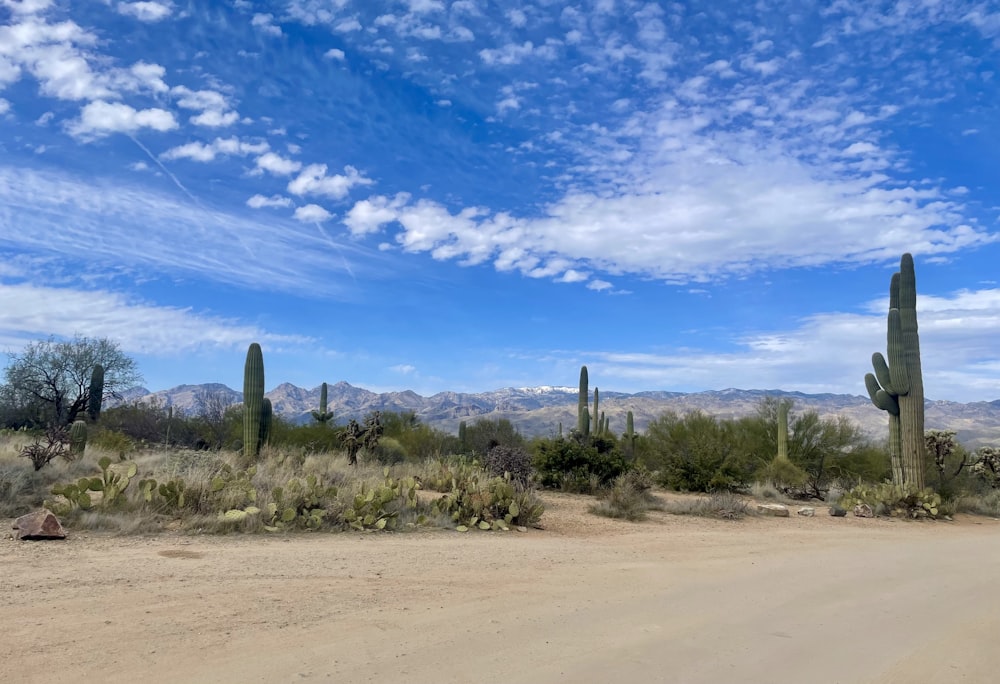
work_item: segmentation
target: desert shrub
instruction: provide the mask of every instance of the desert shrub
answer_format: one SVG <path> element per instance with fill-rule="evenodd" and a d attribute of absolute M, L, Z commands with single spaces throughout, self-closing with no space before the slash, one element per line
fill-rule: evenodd
<path fill-rule="evenodd" d="M 987 516 L 996 518 L 1000 518 L 1000 490 L 994 489 L 981 493 L 966 493 L 958 495 L 954 501 L 954 506 L 957 512 L 968 513 Z"/>
<path fill-rule="evenodd" d="M 713 517 L 728 520 L 738 520 L 748 515 L 755 514 L 749 502 L 734 492 L 716 492 L 707 497 L 696 497 L 672 500 L 663 507 L 666 512 L 678 515 L 689 515 L 705 517 Z"/>
<path fill-rule="evenodd" d="M 341 440 L 342 428 L 337 428 L 324 424 L 312 423 L 304 425 L 294 425 L 284 420 L 277 420 L 273 419 L 270 443 L 279 448 L 297 450 L 304 454 L 331 452 L 339 452 L 341 448 Z"/>
<path fill-rule="evenodd" d="M 496 419 L 480 418 L 471 424 L 467 425 L 464 431 L 465 440 L 462 444 L 463 452 L 480 458 L 495 446 L 525 447 L 525 440 L 510 420 L 506 419 Z"/>
<path fill-rule="evenodd" d="M 407 458 L 407 453 L 403 447 L 397 439 L 390 437 L 382 437 L 375 448 L 373 449 L 372 456 L 376 462 L 385 465 L 392 465 L 404 462 Z"/>
<path fill-rule="evenodd" d="M 523 448 L 498 445 L 489 450 L 483 458 L 483 467 L 490 474 L 497 477 L 502 477 L 507 473 L 514 482 L 524 487 L 530 486 L 532 480 L 533 472 L 530 454 Z"/>
<path fill-rule="evenodd" d="M 899 485 L 887 482 L 876 485 L 859 485 L 847 492 L 841 497 L 840 506 L 848 510 L 859 504 L 868 504 L 877 515 L 910 518 L 936 518 L 949 515 L 953 510 L 953 506 L 942 499 L 941 495 L 928 488 L 918 489 L 911 484 Z"/>
<path fill-rule="evenodd" d="M 135 450 L 135 443 L 126 435 L 117 431 L 105 428 L 102 428 L 97 430 L 89 440 L 91 446 L 113 454 L 122 460 Z"/>
<path fill-rule="evenodd" d="M 571 492 L 592 493 L 595 489 L 606 485 L 619 475 L 626 471 L 628 466 L 622 455 L 615 449 L 603 453 L 593 446 L 582 444 L 572 439 L 538 439 L 533 443 L 534 451 L 532 463 L 538 475 L 539 482 L 543 487 L 556 488 Z"/>
<path fill-rule="evenodd" d="M 653 482 L 648 472 L 643 469 L 636 469 L 624 473 L 615 478 L 608 489 L 603 494 L 601 502 L 589 508 L 590 512 L 606 517 L 638 521 L 644 520 L 654 500 L 650 492 Z"/>
<path fill-rule="evenodd" d="M 808 479 L 808 474 L 802 469 L 787 459 L 774 459 L 756 475 L 763 481 L 770 483 L 776 488 L 787 494 L 795 494 L 802 491 Z"/>
<path fill-rule="evenodd" d="M 30 443 L 22 447 L 19 454 L 22 458 L 27 458 L 32 464 L 35 471 L 39 471 L 53 460 L 60 457 L 66 460 L 73 460 L 68 447 L 69 437 L 69 429 L 65 426 L 50 425 L 42 436 L 38 436 Z"/>
<path fill-rule="evenodd" d="M 699 411 L 694 411 L 682 416 L 670 411 L 653 420 L 647 429 L 640 461 L 653 470 L 659 471 L 659 481 L 663 486 L 680 491 L 694 491 L 707 492 L 737 490 L 746 487 L 752 480 L 754 466 L 740 445 L 739 425 L 733 421 L 720 420 Z"/>

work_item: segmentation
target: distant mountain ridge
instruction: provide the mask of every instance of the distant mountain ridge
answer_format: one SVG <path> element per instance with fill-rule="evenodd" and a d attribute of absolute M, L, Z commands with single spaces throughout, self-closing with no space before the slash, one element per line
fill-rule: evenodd
<path fill-rule="evenodd" d="M 328 386 L 328 405 L 335 415 L 334 422 L 343 423 L 352 418 L 357 419 L 374 410 L 415 413 L 424 424 L 456 434 L 460 420 L 474 421 L 479 418 L 508 418 L 527 436 L 557 434 L 560 423 L 566 431 L 575 426 L 578 389 L 574 387 L 549 387 L 504 388 L 480 393 L 440 392 L 426 398 L 412 391 L 377 393 L 342 381 Z M 887 433 L 886 414 L 873 406 L 866 396 L 835 394 L 809 394 L 776 390 L 747 390 L 731 388 L 693 393 L 646 391 L 632 394 L 602 390 L 600 408 L 608 416 L 613 432 L 624 432 L 626 413 L 633 410 L 636 430 L 643 431 L 650 421 L 666 411 L 686 412 L 697 409 L 718 417 L 733 418 L 752 414 L 765 396 L 786 397 L 794 400 L 792 412 L 814 410 L 822 417 L 846 416 L 874 437 L 880 438 Z M 987 402 L 927 401 L 926 428 L 956 430 L 960 442 L 970 447 L 1000 443 L 1000 400 Z M 140 388 L 128 391 L 125 400 L 154 401 L 186 413 L 198 413 L 198 396 L 212 393 L 234 404 L 242 401 L 242 393 L 219 383 L 186 385 L 155 392 Z M 318 408 L 320 388 L 306 389 L 284 382 L 267 393 L 276 413 L 294 422 L 303 423 L 311 419 L 310 412 Z"/>

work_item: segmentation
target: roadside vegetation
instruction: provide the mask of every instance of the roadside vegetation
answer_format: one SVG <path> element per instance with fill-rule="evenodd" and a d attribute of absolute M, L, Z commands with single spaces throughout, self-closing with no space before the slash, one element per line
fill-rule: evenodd
<path fill-rule="evenodd" d="M 526 440 L 509 420 L 462 421 L 456 436 L 423 424 L 414 413 L 377 412 L 340 423 L 328 406 L 326 386 L 308 424 L 293 424 L 275 413 L 264 393 L 263 356 L 258 344 L 249 345 L 242 403 L 231 390 L 202 391 L 189 414 L 160 404 L 124 401 L 121 391 L 141 379 L 134 363 L 111 341 L 77 337 L 67 342 L 37 341 L 11 357 L 0 390 L 0 517 L 16 517 L 44 505 L 72 526 L 134 534 L 166 530 L 206 533 L 342 530 L 376 531 L 439 528 L 498 531 L 540 526 L 544 510 L 540 489 L 595 496 L 593 514 L 633 521 L 646 520 L 650 511 L 738 519 L 756 511 L 751 503 L 825 502 L 903 518 L 947 518 L 956 511 L 1000 517 L 1000 448 L 964 449 L 952 432 L 926 431 L 914 457 L 912 431 L 923 420 L 894 420 L 906 388 L 897 377 L 909 355 L 890 346 L 888 362 L 875 354 L 875 372 L 867 381 L 874 403 L 890 414 L 889 440 L 875 443 L 845 418 L 823 418 L 813 411 L 796 411 L 790 399 L 764 398 L 751 417 L 721 418 L 696 411 L 685 414 L 663 413 L 638 433 L 630 411 L 622 431 L 600 409 L 600 389 L 590 391 L 587 367 L 581 367 L 577 425 L 554 436 Z M 889 309 L 890 340 L 905 339 L 892 328 L 900 324 L 898 309 Z M 660 496 L 664 490 L 692 494 L 685 498 Z M 887 375 L 894 362 L 897 376 Z"/>

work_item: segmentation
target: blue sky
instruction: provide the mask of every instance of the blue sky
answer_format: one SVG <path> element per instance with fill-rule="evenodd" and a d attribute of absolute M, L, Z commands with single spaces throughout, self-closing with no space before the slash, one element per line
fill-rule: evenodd
<path fill-rule="evenodd" d="M 580 364 L 589 365 L 591 384 L 617 391 L 758 388 L 861 394 L 872 351 L 884 349 L 888 280 L 904 250 L 916 256 L 925 387 L 929 399 L 1000 399 L 1000 287 L 997 283 L 1000 184 L 1000 3 L 959 0 L 663 3 L 629 1 L 333 0 L 246 1 L 0 0 L 0 346 L 15 353 L 28 340 L 76 334 L 111 337 L 138 360 L 151 390 L 211 381 L 240 388 L 245 347 L 253 340 L 263 345 L 268 389 L 286 381 L 305 387 L 342 380 L 375 390 L 478 391 L 508 386 L 575 385 Z"/>

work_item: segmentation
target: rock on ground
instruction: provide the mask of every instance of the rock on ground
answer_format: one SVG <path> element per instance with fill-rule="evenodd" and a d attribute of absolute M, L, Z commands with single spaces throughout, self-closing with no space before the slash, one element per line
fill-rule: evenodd
<path fill-rule="evenodd" d="M 27 514 L 16 519 L 13 525 L 13 529 L 17 530 L 16 538 L 26 540 L 65 539 L 66 533 L 60 522 L 54 514 L 46 508 Z"/>

